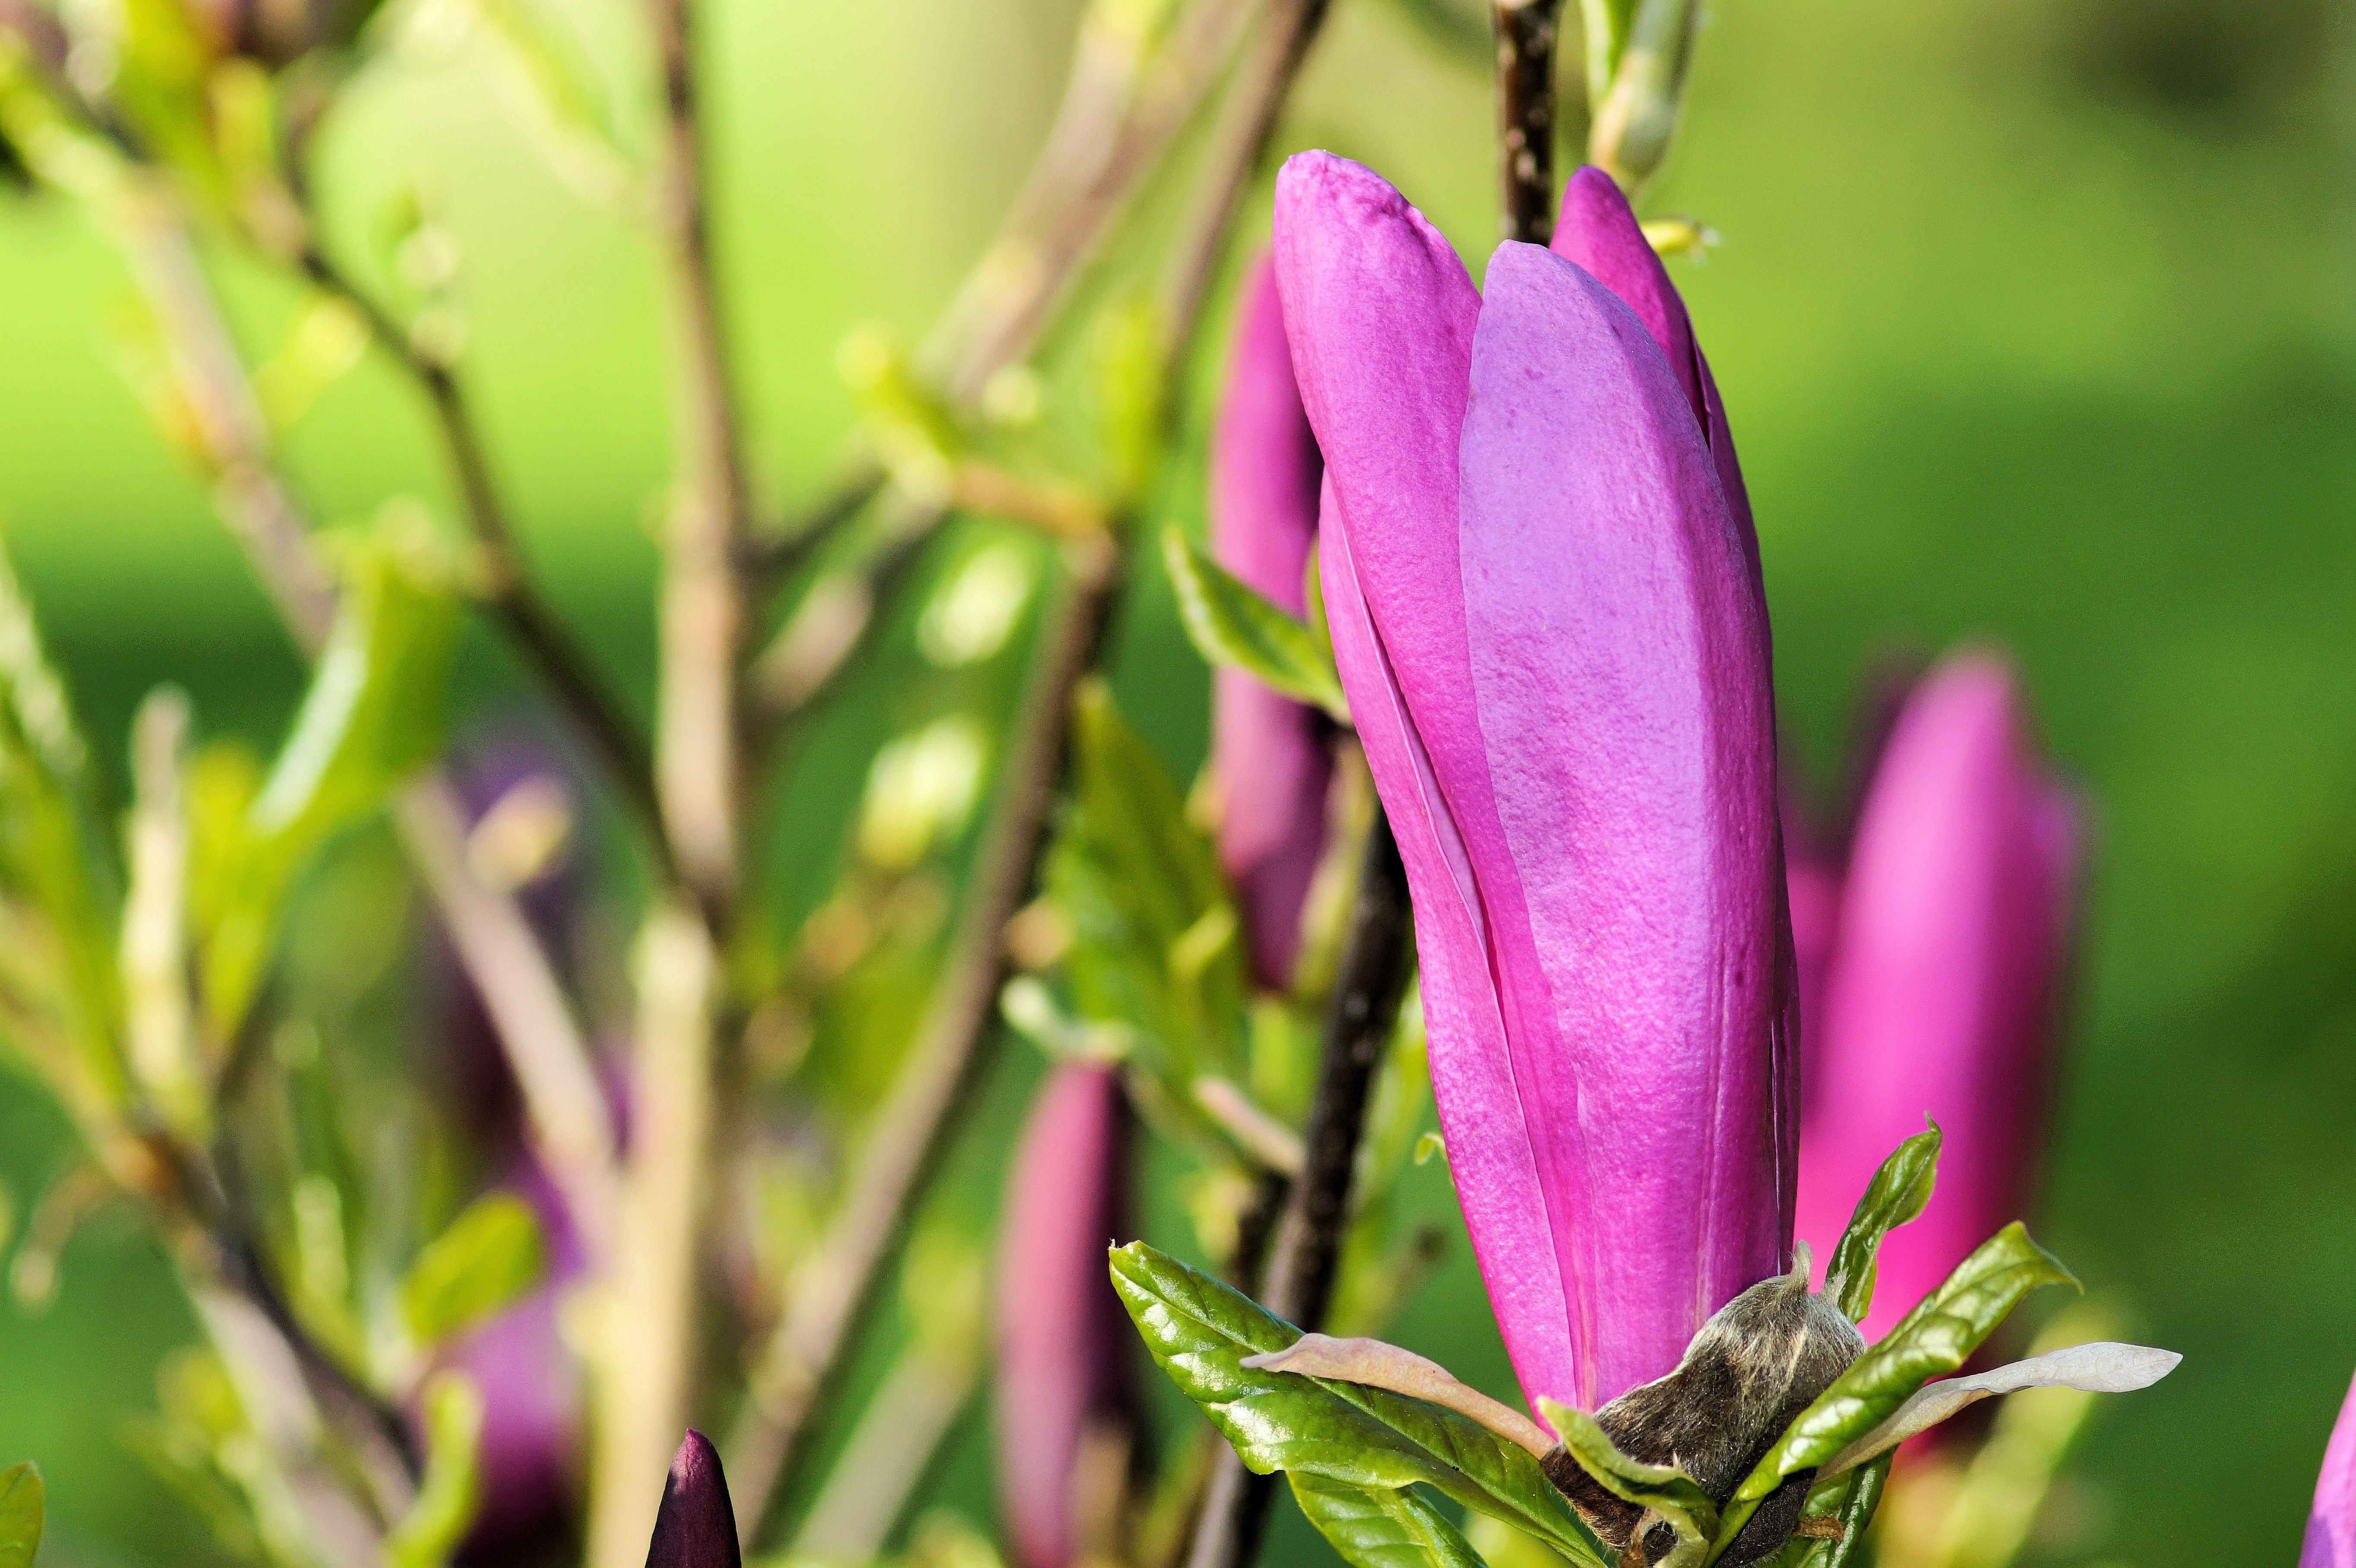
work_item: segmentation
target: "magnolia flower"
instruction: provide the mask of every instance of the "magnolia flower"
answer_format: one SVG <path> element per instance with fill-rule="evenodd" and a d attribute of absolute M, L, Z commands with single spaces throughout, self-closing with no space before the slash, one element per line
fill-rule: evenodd
<path fill-rule="evenodd" d="M 2075 802 L 2043 767 L 2027 737 L 2014 677 L 1997 658 L 1977 653 L 1947 659 L 1905 701 L 1867 787 L 1852 853 L 1828 919 L 1820 1012 L 1805 1016 L 1810 1074 L 1802 1136 L 1798 1233 L 1828 1249 L 1882 1157 L 1931 1117 L 1944 1132 L 1937 1188 L 1924 1213 L 1883 1243 L 1869 1338 L 1882 1332 L 2023 1205 L 2040 1135 L 2053 1003 L 2069 936 L 2079 837 Z M 1792 891 L 1795 922 L 1810 900 L 1796 869 Z"/>
<path fill-rule="evenodd" d="M 1224 667 L 1215 671 L 1213 775 L 1221 805 L 1217 835 L 1219 859 L 1240 898 L 1255 976 L 1263 986 L 1279 989 L 1288 983 L 1298 949 L 1302 908 L 1322 851 L 1332 763 L 1323 718 L 1309 707 L 1280 695 L 1243 671 Z M 1265 260 L 1254 267 L 1246 283 L 1228 370 L 1211 443 L 1209 471 L 1212 551 L 1226 571 L 1295 616 L 1304 613 L 1304 576 L 1315 534 L 1322 464 L 1295 380 L 1272 269 Z"/>
<path fill-rule="evenodd" d="M 2356 1568 L 2356 1386 L 2352 1384 L 2325 1451 L 2322 1466 L 2297 1568 Z"/>
<path fill-rule="evenodd" d="M 1119 1487 L 1131 1389 L 1126 1355 L 1134 1334 L 1104 1266 L 1105 1250 L 1125 1223 L 1126 1105 L 1116 1070 L 1098 1064 L 1068 1063 L 1055 1070 L 1040 1091 L 1020 1139 L 1009 1179 L 999 1270 L 995 1420 L 996 1466 L 1006 1533 L 1020 1568 L 1065 1568 L 1076 1560 L 1092 1506 L 1091 1481 Z"/>
<path fill-rule="evenodd" d="M 1484 300 L 1442 238 L 1388 184 L 1356 164 L 1317 152 L 1290 160 L 1276 187 L 1276 266 L 1302 397 L 1326 463 L 1320 560 L 1338 663 L 1372 770 L 1410 874 L 1436 1093 L 1457 1189 L 1487 1287 L 1525 1395 L 1591 1409 L 1672 1370 L 1705 1319 L 1745 1288 L 1784 1269 L 1792 1163 L 1789 947 L 1779 843 L 1768 632 L 1755 544 L 1725 419 L 1677 295 L 1610 179 L 1589 168 L 1572 177 L 1552 252 L 1509 241 L 1491 260 Z"/>
<path fill-rule="evenodd" d="M 676 1453 L 668 1475 L 647 1557 L 648 1568 L 740 1568 L 741 1557 L 732 1505 L 721 1460 L 702 1433 L 690 1429 Z"/>

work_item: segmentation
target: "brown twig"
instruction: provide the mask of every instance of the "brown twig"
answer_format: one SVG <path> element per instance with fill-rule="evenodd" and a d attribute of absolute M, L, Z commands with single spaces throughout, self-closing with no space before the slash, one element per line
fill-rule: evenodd
<path fill-rule="evenodd" d="M 746 542 L 746 569 L 753 576 L 755 592 L 772 589 L 810 559 L 822 545 L 882 492 L 887 477 L 880 463 L 869 453 L 853 458 L 817 500 L 780 527 L 756 536 Z"/>
<path fill-rule="evenodd" d="M 1180 408 L 1179 383 L 1187 358 L 1182 348 L 1194 341 L 1243 197 L 1263 164 L 1268 144 L 1300 70 L 1329 10 L 1329 0 L 1271 0 L 1242 60 L 1214 133 L 1205 192 L 1187 234 L 1180 240 L 1165 293 L 1171 355 L 1165 408 L 1174 420 Z"/>
<path fill-rule="evenodd" d="M 940 368 L 939 383 L 953 406 L 970 406 L 997 371 L 1029 350 L 1083 264 L 1211 89 L 1258 5 L 1245 0 L 1202 0 L 1180 15 L 1171 37 L 1142 60 L 1125 24 L 1100 20 L 1110 12 L 1092 12 L 1082 34 L 1069 84 L 1049 136 L 1001 233 L 973 269 L 926 347 L 926 360 Z"/>
<path fill-rule="evenodd" d="M 679 904 L 657 909 L 641 934 L 637 965 L 637 1017 L 632 1146 L 618 1227 L 616 1267 L 606 1282 L 609 1306 L 595 1360 L 597 1414 L 587 1551 L 589 1568 L 630 1568 L 643 1561 L 660 1492 L 659 1479 L 687 1419 L 697 1368 L 697 1273 L 713 1139 L 716 952 L 707 921 Z"/>
<path fill-rule="evenodd" d="M 1066 550 L 1073 573 L 1044 638 L 967 901 L 925 1019 L 845 1184 L 850 1198 L 809 1261 L 795 1273 L 787 1314 L 756 1360 L 746 1405 L 729 1441 L 727 1457 L 742 1537 L 755 1540 L 811 1414 L 827 1393 L 926 1177 L 945 1146 L 945 1132 L 992 1041 L 996 1000 L 1010 969 L 1002 933 L 1029 895 L 1064 764 L 1073 692 L 1096 662 L 1121 584 L 1119 553 L 1108 543 L 1094 542 Z"/>
<path fill-rule="evenodd" d="M 482 882 L 467 864 L 459 814 L 448 781 L 435 769 L 404 790 L 393 806 L 402 841 L 436 905 L 469 977 L 480 992 L 523 1095 L 537 1152 L 573 1203 L 593 1242 L 604 1236 L 612 1202 L 613 1131 L 586 1049 L 545 953 L 510 896 Z M 135 278 L 156 317 L 214 485 L 215 503 L 305 655 L 315 656 L 326 641 L 335 613 L 336 586 L 316 554 L 304 512 L 278 474 L 243 366 L 168 196 L 128 181 L 111 215 Z"/>
<path fill-rule="evenodd" d="M 650 0 L 649 14 L 659 63 L 663 109 L 656 223 L 666 257 L 674 332 L 676 443 L 680 470 L 667 542 L 662 608 L 656 782 L 665 827 L 685 887 L 718 931 L 727 928 L 741 877 L 742 752 L 739 731 L 742 651 L 749 621 L 745 571 L 752 507 L 742 453 L 742 432 L 715 279 L 705 187 L 705 153 L 694 62 L 696 10 L 693 0 Z"/>
<path fill-rule="evenodd" d="M 1551 237 L 1554 219 L 1555 62 L 1562 0 L 1491 0 L 1496 48 L 1496 81 L 1503 232 L 1507 239 L 1544 245 Z"/>
<path fill-rule="evenodd" d="M 1410 903 L 1398 850 L 1387 821 L 1377 812 L 1364 850 L 1342 966 L 1329 1006 L 1319 1072 L 1306 1133 L 1304 1168 L 1288 1197 L 1260 1297 L 1271 1312 L 1306 1329 L 1319 1327 L 1332 1297 L 1349 1216 L 1350 1185 L 1373 1083 L 1396 1019 L 1409 967 Z M 1275 1478 L 1251 1475 L 1230 1448 L 1215 1460 L 1188 1557 L 1188 1568 L 1244 1568 L 1257 1556 Z"/>
<path fill-rule="evenodd" d="M 1206 0 L 1185 13 L 1173 37 L 1149 65 L 1093 36 L 1084 38 L 1054 125 L 1005 221 L 930 336 L 924 357 L 952 409 L 971 409 L 994 374 L 1025 354 L 1054 319 L 1075 278 L 1215 83 L 1252 11 L 1243 0 Z M 852 659 L 875 623 L 872 613 L 943 513 L 927 507 L 908 519 L 864 569 L 851 572 L 824 610 L 853 605 L 860 613 L 818 641 L 823 658 L 798 657 L 794 644 L 809 627 L 790 621 L 754 664 L 775 677 L 756 679 L 755 694 L 771 724 L 807 704 Z M 776 547 L 755 546 L 757 567 L 773 581 L 802 559 L 794 542 L 818 537 L 811 526 L 846 518 L 884 485 L 884 476 L 872 453 L 851 462 L 806 523 Z M 1290 70 L 1253 72 L 1280 93 L 1289 83 Z M 1191 335 L 1195 307 L 1169 313 Z M 1223 219 L 1202 252 L 1215 263 Z M 1288 11 L 1300 0 L 1280 0 Z"/>
<path fill-rule="evenodd" d="M 418 348 L 408 331 L 315 243 L 302 252 L 297 261 L 306 279 L 360 315 L 372 339 L 418 387 L 432 412 L 457 495 L 461 515 L 483 556 L 487 606 L 548 695 L 579 729 L 626 802 L 648 827 L 655 853 L 667 861 L 647 746 L 592 658 L 537 588 L 501 499 L 472 408 L 452 367 Z"/>
<path fill-rule="evenodd" d="M 1052 712 L 1030 714 L 1026 741 L 1004 809 L 1012 817 L 1006 858 L 986 857 L 918 1050 L 911 1054 L 849 1187 L 848 1205 L 794 1290 L 791 1307 L 755 1370 L 753 1397 L 730 1445 L 730 1469 L 739 1487 L 741 1533 L 751 1542 L 793 1459 L 801 1432 L 836 1374 L 860 1307 L 868 1299 L 946 1132 L 951 1109 L 988 1040 L 996 995 L 1007 974 L 1002 932 L 1030 888 L 1060 764 L 1070 690 L 1092 661 L 1092 648 L 1110 611 L 1117 567 L 1108 561 L 1095 588 L 1085 567 L 1075 578 L 1065 626 L 1051 635 L 1033 688 L 1036 702 L 1055 694 Z M 1234 46 L 1244 12 L 1222 0 L 1187 13 L 1164 58 L 1123 103 L 1087 37 L 1048 145 L 1003 233 L 936 339 L 962 346 L 945 382 L 953 400 L 977 398 L 991 372 L 1026 350 L 1079 265 L 1205 92 Z M 1325 9 L 1325 0 L 1279 0 L 1244 69 L 1202 218 L 1175 274 L 1172 361 L 1182 360 L 1198 328 L 1204 291 L 1240 197 Z M 1012 257 L 1036 261 L 1044 271 L 1011 267 L 1022 286 L 1007 284 Z"/>

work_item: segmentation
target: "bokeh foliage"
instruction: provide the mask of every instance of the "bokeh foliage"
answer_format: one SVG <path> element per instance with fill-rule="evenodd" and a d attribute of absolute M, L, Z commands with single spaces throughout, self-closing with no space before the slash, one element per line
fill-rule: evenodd
<path fill-rule="evenodd" d="M 2356 667 L 2347 640 L 2356 568 L 2356 20 L 2329 0 L 1722 1 L 1701 44 L 1682 150 L 1647 207 L 1700 217 L 1725 242 L 1678 273 L 1728 398 L 1762 527 L 1786 721 L 1797 748 L 1831 778 L 1856 677 L 1882 650 L 1988 635 L 2016 650 L 2054 751 L 2092 792 L 2099 837 L 2082 989 L 2038 1231 L 2086 1276 L 2119 1286 L 2136 1335 L 2188 1355 L 2166 1390 L 2102 1413 L 2048 1562 L 2289 1561 L 2323 1434 L 2356 1350 Z M 1067 0 L 877 1 L 856 6 L 715 5 L 711 27 L 726 272 L 736 294 L 762 481 L 800 494 L 823 475 L 853 414 L 833 361 L 854 325 L 922 326 L 1000 213 L 1051 108 L 1075 8 Z M 650 674 L 648 517 L 668 467 L 659 321 L 649 259 L 625 226 L 549 176 L 475 45 L 362 82 L 323 149 L 348 254 L 411 188 L 460 241 L 470 357 L 499 469 L 552 592 L 641 703 Z M 129 715 L 160 679 L 187 687 L 207 730 L 273 752 L 292 721 L 300 670 L 231 546 L 116 370 L 137 330 L 118 261 L 65 203 L 0 202 L 0 523 L 85 715 L 106 795 L 126 799 Z M 40 1456 L 58 1560 L 203 1559 L 203 1536 L 118 1445 L 116 1418 L 152 1406 L 155 1363 L 191 1333 L 162 1264 L 131 1225 L 102 1215 L 68 1249 L 54 1307 L 0 1307 L 0 1456 Z M 1283 136 L 1376 163 L 1478 260 L 1492 236 L 1487 85 L 1381 0 L 1342 0 Z M 289 438 L 293 465 L 331 517 L 359 518 L 392 491 L 439 496 L 440 475 L 408 389 L 367 363 L 327 393 Z M 911 722 L 885 665 L 830 708 L 800 776 L 844 783 L 774 845 L 783 923 L 822 892 L 873 749 Z M 1205 683 L 1157 581 L 1123 628 L 1120 706 L 1183 779 L 1201 756 Z M 1493 1391 L 1510 1386 L 1462 1244 L 1398 1330 Z M 0 1092 L 0 1171 L 22 1210 L 62 1158 L 61 1130 L 35 1095 Z M 637 80 L 631 18 L 616 0 L 568 6 L 605 80 Z M 296 326 L 297 302 L 255 274 L 229 279 L 248 347 L 265 352 Z M 495 710 L 512 676 L 479 635 L 460 652 L 456 724 Z M 364 843 L 305 897 L 385 900 L 383 852 Z M 997 1084 L 953 1175 L 989 1173 L 1017 1095 Z M 978 1425 L 937 1478 L 943 1496 L 987 1507 Z M 967 1225 L 987 1223 L 987 1185 L 951 1179 L 947 1205 Z M 2239 1479 L 2230 1508 L 2205 1483 L 2229 1464 Z M 1433 1170 L 1416 1190 L 1446 1212 Z"/>

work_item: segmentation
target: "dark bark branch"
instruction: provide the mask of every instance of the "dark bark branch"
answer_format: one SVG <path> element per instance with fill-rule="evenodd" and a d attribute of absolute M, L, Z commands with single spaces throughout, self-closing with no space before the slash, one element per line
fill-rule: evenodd
<path fill-rule="evenodd" d="M 1408 976 L 1411 916 L 1403 865 L 1387 822 L 1378 811 L 1368 833 L 1341 969 L 1329 1007 L 1322 1058 L 1306 1134 L 1304 1168 L 1288 1198 L 1260 1298 L 1271 1312 L 1306 1329 L 1318 1328 L 1330 1303 L 1349 1216 L 1350 1185 L 1371 1092 Z M 1230 1448 L 1223 1448 L 1215 1460 L 1187 1560 L 1189 1568 L 1248 1568 L 1258 1552 L 1276 1478 L 1251 1475 Z"/>
<path fill-rule="evenodd" d="M 1544 245 L 1550 239 L 1554 221 L 1555 61 L 1562 0 L 1492 0 L 1496 48 L 1496 71 L 1503 233 L 1508 239 Z"/>

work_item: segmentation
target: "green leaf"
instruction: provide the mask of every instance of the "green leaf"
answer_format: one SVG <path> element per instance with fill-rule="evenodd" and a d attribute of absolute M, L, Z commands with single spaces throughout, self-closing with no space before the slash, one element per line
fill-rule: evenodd
<path fill-rule="evenodd" d="M 449 671 L 457 629 L 457 604 L 447 568 L 386 530 L 351 549 L 343 600 L 289 739 L 238 821 L 221 820 L 220 792 L 237 788 L 234 765 L 209 779 L 202 758 L 190 782 L 198 898 L 196 912 L 206 1018 L 214 1039 L 230 1039 L 252 1000 L 274 944 L 285 899 L 298 873 L 330 838 L 379 808 L 393 787 L 438 752 Z"/>
<path fill-rule="evenodd" d="M 544 1270 L 544 1252 L 539 1221 L 530 1207 L 513 1194 L 494 1192 L 476 1200 L 422 1251 L 401 1286 L 402 1312 L 410 1333 L 420 1346 L 434 1346 L 501 1309 L 535 1285 Z"/>
<path fill-rule="evenodd" d="M 427 1467 L 412 1504 L 385 1540 L 385 1556 L 391 1568 L 442 1568 L 473 1521 L 482 1497 L 477 1464 L 484 1401 L 473 1383 L 462 1374 L 445 1371 L 429 1380 L 422 1394 L 427 1435 Z"/>
<path fill-rule="evenodd" d="M 1687 1568 L 1702 1561 L 1718 1526 L 1718 1505 L 1687 1474 L 1673 1467 L 1651 1465 L 1622 1455 L 1591 1414 L 1542 1397 L 1539 1403 L 1541 1417 L 1553 1428 L 1580 1467 L 1608 1492 L 1639 1507 L 1657 1511 L 1676 1531 L 1678 1544 L 1661 1561 L 1669 1568 Z"/>
<path fill-rule="evenodd" d="M 1835 1303 L 1853 1321 L 1862 1322 L 1870 1308 L 1876 1281 L 1878 1247 L 1889 1231 L 1920 1215 L 1932 1195 L 1943 1136 L 1934 1122 L 1926 1130 L 1905 1140 L 1882 1164 L 1857 1204 L 1849 1222 L 1829 1256 L 1825 1277 L 1837 1283 Z"/>
<path fill-rule="evenodd" d="M 1301 1511 L 1353 1568 L 1486 1568 L 1457 1529 L 1440 1510 L 1410 1488 L 1365 1488 L 1303 1472 L 1292 1472 L 1287 1477 Z"/>
<path fill-rule="evenodd" d="M 1280 1352 L 1296 1343 L 1300 1332 L 1230 1287 L 1141 1243 L 1111 1252 L 1112 1280 L 1158 1364 L 1227 1437 L 1248 1467 L 1258 1473 L 1304 1473 L 1350 1486 L 1381 1489 L 1425 1483 L 1460 1504 L 1492 1515 L 1550 1544 L 1579 1563 L 1602 1568 L 1607 1555 L 1529 1452 L 1457 1413 L 1389 1391 L 1241 1366 L 1244 1356 Z"/>
<path fill-rule="evenodd" d="M 43 1535 L 45 1488 L 37 1468 L 29 1462 L 19 1462 L 0 1474 L 0 1568 L 32 1568 Z"/>
<path fill-rule="evenodd" d="M 1249 1037 L 1248 984 L 1228 893 L 1208 838 L 1187 819 L 1179 788 L 1151 747 L 1124 722 L 1101 682 L 1090 681 L 1074 698 L 1072 802 L 1047 859 L 1044 888 L 1071 927 L 1072 940 L 1060 964 L 1075 1012 L 1090 1023 L 1122 1027 L 1132 1037 L 1131 1059 L 1160 1079 L 1171 1102 L 1184 1104 L 1194 1080 L 1205 1073 L 1237 1077 Z"/>
<path fill-rule="evenodd" d="M 1168 355 L 1166 325 L 1159 302 L 1153 294 L 1140 291 L 1119 294 L 1099 311 L 1091 327 L 1089 347 L 1100 439 L 1115 495 L 1132 498 L 1143 496 L 1151 487 L 1164 446 L 1162 412 Z"/>
<path fill-rule="evenodd" d="M 448 585 L 394 543 L 372 540 L 356 549 L 341 605 L 290 736 L 252 807 L 253 827 L 262 838 L 313 842 L 375 808 L 396 782 L 439 750 L 444 696 L 456 628 L 456 605 Z"/>
<path fill-rule="evenodd" d="M 1794 1420 L 1737 1489 L 1720 1519 L 1716 1549 L 1722 1551 L 1756 1507 L 1785 1477 L 1822 1464 L 1879 1424 L 1929 1380 L 1958 1369 L 2029 1290 L 2045 1284 L 2077 1284 L 2073 1276 L 2015 1221 L 1983 1244 Z"/>
<path fill-rule="evenodd" d="M 1348 709 L 1330 649 L 1310 624 L 1292 617 L 1228 572 L 1173 525 L 1163 532 L 1164 554 L 1185 629 L 1199 652 L 1210 663 L 1241 668 L 1280 693 L 1323 709 L 1340 721 L 1347 722 Z"/>
<path fill-rule="evenodd" d="M 33 613 L 5 557 L 0 555 L 0 886 L 37 917 L 38 929 L 11 935 L 12 944 L 26 951 L 21 999 L 8 1011 L 24 1015 L 16 1032 L 32 1064 L 85 1125 L 118 1105 L 128 1083 L 121 1050 L 122 1004 L 117 975 L 116 891 L 112 869 L 91 814 L 84 744 L 66 689 L 47 657 Z"/>

